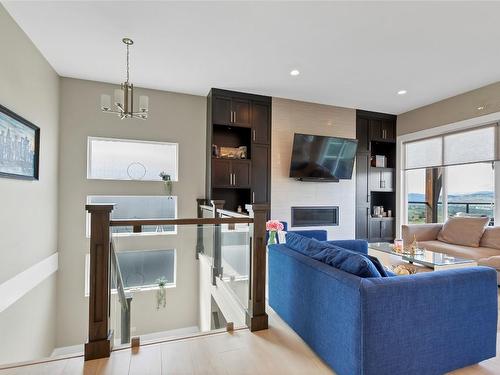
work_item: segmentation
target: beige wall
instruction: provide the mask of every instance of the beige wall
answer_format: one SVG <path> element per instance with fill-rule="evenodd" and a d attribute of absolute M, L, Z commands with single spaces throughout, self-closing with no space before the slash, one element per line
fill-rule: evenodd
<path fill-rule="evenodd" d="M 0 4 L 0 103 L 41 128 L 40 181 L 29 181 L 0 178 L 0 195 L 2 199 L 0 214 L 0 250 L 3 258 L 0 264 L 0 285 L 20 273 L 28 269 L 57 251 L 57 205 L 58 127 L 59 78 L 47 62 Z M 25 360 L 50 354 L 54 341 L 55 308 L 54 304 L 55 286 L 55 274 L 38 284 L 34 279 L 34 288 L 0 314 L 0 363 Z"/>
<path fill-rule="evenodd" d="M 464 120 L 500 111 L 500 81 L 499 82 L 456 96 L 398 115 L 397 120 L 397 131 L 398 135 L 402 135 Z M 478 107 L 485 107 L 479 111 Z"/>
<path fill-rule="evenodd" d="M 89 247 L 89 241 L 85 236 L 85 216 L 84 207 L 87 195 L 164 195 L 162 182 L 93 180 L 86 180 L 87 137 L 92 136 L 175 142 L 179 142 L 179 182 L 174 182 L 173 193 L 178 196 L 178 211 L 180 217 L 196 217 L 196 198 L 204 196 L 205 171 L 206 125 L 206 98 L 202 97 L 151 90 L 136 89 L 136 95 L 145 94 L 149 96 L 150 116 L 147 121 L 133 119 L 121 120 L 116 116 L 102 113 L 99 108 L 100 95 L 104 93 L 112 94 L 116 85 L 66 78 L 61 78 L 60 147 L 60 181 L 59 185 L 60 219 L 59 233 L 60 265 L 58 284 L 58 323 L 57 346 L 81 344 L 86 336 L 86 323 L 88 311 L 88 302 L 84 295 L 84 259 Z M 145 318 L 158 319 L 163 321 L 163 326 L 158 326 L 158 330 L 173 329 L 175 325 L 196 326 L 198 322 L 198 312 L 190 307 L 198 301 L 192 299 L 198 287 L 197 270 L 194 255 L 194 242 L 195 228 L 189 228 L 177 237 L 177 243 L 172 245 L 176 238 L 169 236 L 152 236 L 145 242 L 135 242 L 145 248 L 177 248 L 178 258 L 177 289 L 167 291 L 167 308 L 163 313 L 172 313 L 176 318 L 154 313 L 154 299 L 144 295 L 136 298 L 136 318 L 140 308 L 145 309 Z M 121 249 L 134 248 L 134 239 L 121 241 Z M 145 325 L 133 320 L 139 334 Z"/>
<path fill-rule="evenodd" d="M 273 219 L 284 220 L 290 224 L 291 206 L 333 205 L 340 207 L 340 225 L 336 227 L 326 227 L 329 239 L 353 239 L 355 234 L 355 172 L 351 180 L 342 180 L 338 183 L 324 182 L 300 182 L 289 177 L 290 160 L 294 133 L 300 133 L 356 138 L 356 111 L 352 109 L 317 104 L 278 98 L 273 98 L 272 107 L 272 132 L 271 215 Z M 318 226 L 312 229 L 323 229 Z"/>

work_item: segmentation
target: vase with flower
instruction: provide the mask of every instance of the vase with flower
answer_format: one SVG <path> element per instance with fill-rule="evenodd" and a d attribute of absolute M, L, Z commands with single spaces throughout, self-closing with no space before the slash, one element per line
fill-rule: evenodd
<path fill-rule="evenodd" d="M 266 229 L 269 233 L 268 245 L 277 243 L 276 237 L 278 231 L 283 231 L 284 227 L 282 223 L 280 221 L 276 220 L 270 220 L 266 222 Z"/>
<path fill-rule="evenodd" d="M 165 173 L 166 172 L 161 172 L 159 175 L 162 180 L 164 184 L 164 188 L 166 195 L 170 197 L 171 199 L 172 193 L 172 182 L 171 177 L 170 175 Z"/>

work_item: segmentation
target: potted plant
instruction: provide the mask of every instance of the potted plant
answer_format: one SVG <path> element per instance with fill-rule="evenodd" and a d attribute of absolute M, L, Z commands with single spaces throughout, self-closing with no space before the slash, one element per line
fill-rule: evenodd
<path fill-rule="evenodd" d="M 164 187 L 166 195 L 170 197 L 172 196 L 173 185 L 172 183 L 171 176 L 162 171 L 159 175 L 161 178 L 164 184 Z"/>
<path fill-rule="evenodd" d="M 162 276 L 156 280 L 157 286 L 158 284 L 158 289 L 156 293 L 156 308 L 158 311 L 161 307 L 165 308 L 166 306 L 166 286 L 167 282 L 166 278 Z"/>

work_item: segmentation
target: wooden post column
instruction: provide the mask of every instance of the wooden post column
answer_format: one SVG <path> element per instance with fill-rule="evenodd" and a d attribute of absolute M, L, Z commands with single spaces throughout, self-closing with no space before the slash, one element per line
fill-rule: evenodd
<path fill-rule="evenodd" d="M 203 225 L 197 225 L 197 236 L 196 251 L 195 258 L 199 260 L 199 253 L 203 253 L 204 251 L 203 234 Z M 201 206 L 206 204 L 206 199 L 202 198 L 198 198 L 196 199 L 197 203 L 197 217 L 199 218 L 203 218 L 203 214 Z"/>
<path fill-rule="evenodd" d="M 113 332 L 109 329 L 110 299 L 110 269 L 111 265 L 110 258 L 110 215 L 114 207 L 114 204 L 93 204 L 91 205 L 86 205 L 86 209 L 91 215 L 90 262 L 90 279 L 89 312 L 88 340 L 85 345 L 84 355 L 87 360 L 109 357 L 111 351 L 113 339 Z"/>
<path fill-rule="evenodd" d="M 247 311 L 246 322 L 251 331 L 263 330 L 268 328 L 268 316 L 265 310 L 266 304 L 265 300 L 266 278 L 266 223 L 269 211 L 269 204 L 253 204 L 249 211 L 254 219 L 252 240 L 251 253 L 250 284 L 249 302 Z"/>
<path fill-rule="evenodd" d="M 220 276 L 223 272 L 222 267 L 222 244 L 221 225 L 215 225 L 214 230 L 214 237 L 213 256 L 212 279 L 212 283 L 215 287 L 216 283 L 216 278 Z M 222 210 L 225 203 L 225 200 L 210 200 L 213 208 L 213 217 L 217 218 L 221 217 L 217 210 Z"/>

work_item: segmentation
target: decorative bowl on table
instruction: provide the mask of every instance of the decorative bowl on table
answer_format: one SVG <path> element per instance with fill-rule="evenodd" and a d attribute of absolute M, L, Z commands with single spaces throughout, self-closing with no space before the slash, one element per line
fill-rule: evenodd
<path fill-rule="evenodd" d="M 406 265 L 393 265 L 392 268 L 392 273 L 393 271 L 396 275 L 401 276 L 407 275 L 416 274 L 416 269 L 414 266 Z"/>

